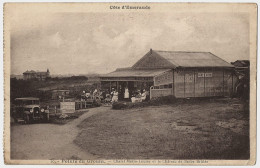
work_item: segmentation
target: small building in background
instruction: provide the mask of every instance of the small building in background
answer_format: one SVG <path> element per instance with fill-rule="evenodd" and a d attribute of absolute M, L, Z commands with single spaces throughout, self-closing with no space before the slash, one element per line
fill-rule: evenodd
<path fill-rule="evenodd" d="M 50 72 L 48 68 L 46 72 L 40 72 L 32 70 L 30 71 L 27 70 L 27 71 L 23 73 L 23 79 L 26 80 L 31 80 L 35 79 L 41 81 L 47 80 L 45 79 L 49 77 L 50 77 Z"/>
<path fill-rule="evenodd" d="M 102 89 L 111 91 L 111 88 L 116 88 L 120 95 L 123 95 L 126 87 L 130 93 L 130 97 L 136 90 L 141 91 L 144 89 L 150 91 L 150 98 L 156 97 L 172 95 L 178 98 L 203 97 L 226 96 L 232 96 L 237 78 L 234 72 L 234 66 L 220 58 L 209 52 L 196 52 L 174 51 L 158 51 L 152 49 L 131 67 L 118 69 L 115 71 L 101 76 L 101 85 Z M 123 96 L 119 96 L 119 98 Z"/>
<path fill-rule="evenodd" d="M 247 75 L 249 75 L 250 61 L 248 60 L 238 60 L 234 62 L 231 62 L 232 66 L 233 64 L 235 68 L 235 70 L 239 78 L 240 79 Z"/>
<path fill-rule="evenodd" d="M 240 97 L 244 99 L 249 99 L 250 75 L 250 61 L 248 60 L 238 60 L 234 62 L 231 62 L 231 64 L 235 66 L 235 72 L 239 79 L 235 85 L 236 95 L 236 96 Z"/>

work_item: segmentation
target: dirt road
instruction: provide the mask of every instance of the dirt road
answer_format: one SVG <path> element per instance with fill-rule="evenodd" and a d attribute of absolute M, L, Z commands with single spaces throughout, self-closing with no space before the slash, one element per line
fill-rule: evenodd
<path fill-rule="evenodd" d="M 79 128 L 76 126 L 81 123 L 84 119 L 103 111 L 107 109 L 106 107 L 100 107 L 91 109 L 87 112 L 76 119 L 64 125 L 46 124 L 17 125 L 11 126 L 11 159 L 30 159 L 28 160 L 37 159 L 45 160 L 54 159 L 97 159 L 98 157 L 91 154 L 83 150 L 73 143 L 74 139 L 75 139 L 79 132 Z"/>

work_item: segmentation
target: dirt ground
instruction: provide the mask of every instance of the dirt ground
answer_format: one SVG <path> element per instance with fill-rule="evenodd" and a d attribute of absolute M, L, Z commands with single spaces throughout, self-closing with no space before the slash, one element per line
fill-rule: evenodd
<path fill-rule="evenodd" d="M 247 106 L 240 101 L 235 99 L 219 99 L 219 100 L 157 106 L 124 110 L 112 110 L 111 107 L 105 107 L 93 108 L 76 119 L 64 125 L 48 124 L 15 125 L 11 126 L 11 158 L 14 159 L 249 159 L 249 136 L 248 113 Z"/>
<path fill-rule="evenodd" d="M 108 110 L 92 116 L 84 120 L 79 126 L 81 131 L 74 142 L 80 147 L 89 153 L 94 154 L 107 159 L 249 159 L 249 131 L 248 106 L 241 101 L 236 99 L 219 99 L 217 100 L 209 100 L 199 101 L 188 103 L 149 107 L 124 110 Z"/>
<path fill-rule="evenodd" d="M 91 159 L 97 159 L 98 157 L 87 152 L 82 150 L 82 149 L 73 143 L 74 140 L 80 131 L 77 127 L 83 120 L 90 116 L 98 113 L 102 109 L 94 109 L 94 108 L 89 111 L 85 113 L 78 118 L 64 125 L 51 124 L 47 123 L 43 124 L 18 125 L 11 126 L 11 159 L 15 159 L 20 160 L 27 159 L 31 160 L 36 159 L 71 159 L 82 159 L 86 158 Z"/>

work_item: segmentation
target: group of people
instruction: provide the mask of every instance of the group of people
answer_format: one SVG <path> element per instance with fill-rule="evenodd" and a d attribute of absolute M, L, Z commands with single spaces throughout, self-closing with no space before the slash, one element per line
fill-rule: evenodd
<path fill-rule="evenodd" d="M 81 99 L 82 101 L 93 98 L 94 99 L 95 99 L 101 95 L 98 94 L 100 94 L 97 89 L 93 89 L 95 90 L 91 92 L 92 91 L 83 91 L 81 97 Z"/>
<path fill-rule="evenodd" d="M 144 88 L 142 92 L 140 90 L 136 90 L 138 91 L 133 95 L 132 94 L 131 101 L 134 102 L 141 102 L 147 100 L 148 96 L 148 93 Z"/>
<path fill-rule="evenodd" d="M 85 101 L 88 99 L 96 99 L 98 98 L 102 100 L 106 103 L 113 103 L 118 102 L 119 98 L 119 94 L 123 94 L 121 96 L 121 98 L 127 99 L 131 99 L 132 102 L 141 102 L 147 100 L 147 99 L 149 96 L 149 92 L 148 92 L 144 89 L 143 88 L 142 92 L 139 90 L 132 92 L 131 93 L 133 94 L 130 94 L 129 90 L 126 86 L 123 93 L 119 93 L 116 89 L 112 88 L 110 94 L 108 90 L 100 91 L 97 89 L 92 90 L 94 91 L 83 91 L 81 96 L 81 100 L 84 101 Z"/>
<path fill-rule="evenodd" d="M 142 92 L 139 90 L 136 91 L 136 93 L 135 91 L 131 97 L 131 101 L 134 102 L 141 102 L 147 100 L 148 96 L 149 93 L 148 93 L 144 88 Z M 118 99 L 119 95 L 118 91 L 113 88 L 112 87 L 112 91 L 111 94 L 110 94 L 112 98 L 111 101 L 112 103 L 117 102 L 118 102 Z M 130 98 L 130 94 L 128 89 L 126 86 L 125 91 L 123 94 L 124 94 L 123 98 L 124 96 L 124 99 L 128 99 Z"/>

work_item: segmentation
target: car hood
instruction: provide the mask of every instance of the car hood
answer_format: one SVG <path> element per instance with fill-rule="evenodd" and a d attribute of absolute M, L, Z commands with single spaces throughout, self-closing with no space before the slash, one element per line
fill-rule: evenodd
<path fill-rule="evenodd" d="M 39 107 L 40 109 L 40 106 L 38 105 L 26 105 L 23 107 L 28 108 L 32 108 Z"/>

